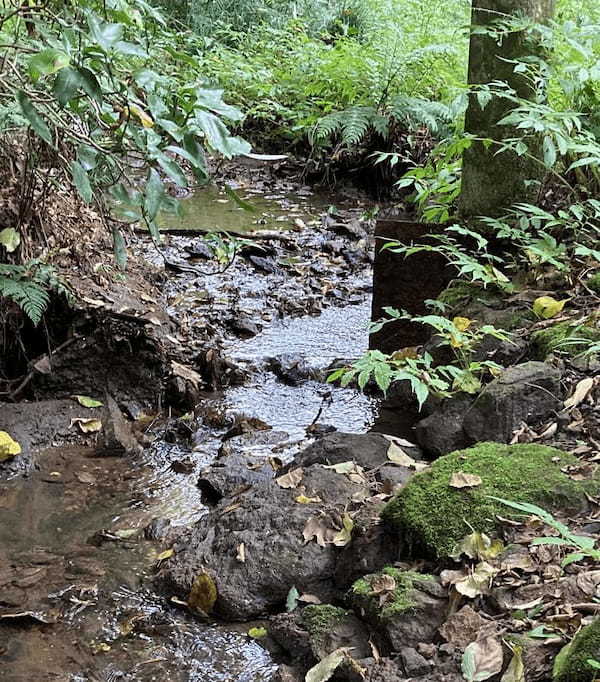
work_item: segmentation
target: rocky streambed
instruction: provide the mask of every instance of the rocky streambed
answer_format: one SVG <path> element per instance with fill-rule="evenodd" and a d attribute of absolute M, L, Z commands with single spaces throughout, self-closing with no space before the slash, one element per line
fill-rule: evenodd
<path fill-rule="evenodd" d="M 480 394 L 428 400 L 420 414 L 403 384 L 390 391 L 385 403 L 356 391 L 324 383 L 329 370 L 356 358 L 366 349 L 373 236 L 368 207 L 355 197 L 338 200 L 334 210 L 286 175 L 231 169 L 229 179 L 245 198 L 259 190 L 262 214 L 245 220 L 235 213 L 235 230 L 267 224 L 270 233 L 238 243 L 234 261 L 223 262 L 222 244 L 186 233 L 169 235 L 161 256 L 144 235 L 131 236 L 131 246 L 140 263 L 153 263 L 157 268 L 134 267 L 125 292 L 122 283 L 98 274 L 81 283 L 87 307 L 76 315 L 70 345 L 48 359 L 36 358 L 28 379 L 29 401 L 2 406 L 0 427 L 21 445 L 22 453 L 4 455 L 0 493 L 0 667 L 6 680 L 287 680 L 430 681 L 487 680 L 498 682 L 593 680 L 597 645 L 595 618 L 600 587 L 594 544 L 600 527 L 599 429 L 597 364 L 556 350 L 547 339 L 552 323 L 535 321 L 526 294 L 507 304 L 463 287 L 445 293 L 456 313 L 514 330 L 511 342 L 495 340 L 476 351 L 478 360 L 499 360 L 508 368 L 487 383 Z M 208 220 L 219 220 L 219 209 L 237 211 L 224 195 L 212 194 Z M 588 288 L 577 301 L 581 310 L 595 307 Z M 570 650 L 558 651 L 579 631 Z"/>

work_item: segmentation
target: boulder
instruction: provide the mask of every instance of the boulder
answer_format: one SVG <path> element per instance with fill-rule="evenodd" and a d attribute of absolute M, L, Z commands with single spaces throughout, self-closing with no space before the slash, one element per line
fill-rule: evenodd
<path fill-rule="evenodd" d="M 469 445 L 463 426 L 465 414 L 473 403 L 473 397 L 461 394 L 442 401 L 438 408 L 433 411 L 430 415 L 418 422 L 415 429 L 417 441 L 427 454 L 434 457 L 439 457 Z"/>
<path fill-rule="evenodd" d="M 438 459 L 426 470 L 415 475 L 408 483 L 383 509 L 382 517 L 396 532 L 407 548 L 413 552 L 437 559 L 451 556 L 456 544 L 473 530 L 493 534 L 497 528 L 497 516 L 511 516 L 510 508 L 490 498 L 492 496 L 514 501 L 533 503 L 546 509 L 583 510 L 586 506 L 586 493 L 595 494 L 600 488 L 600 479 L 575 481 L 562 471 L 579 462 L 575 456 L 553 448 L 532 444 L 505 445 L 498 443 L 482 443 L 475 447 L 446 455 Z M 463 488 L 464 475 L 471 476 Z"/>
<path fill-rule="evenodd" d="M 561 403 L 560 388 L 560 372 L 552 366 L 537 362 L 529 362 L 506 369 L 503 374 L 485 387 L 474 403 L 466 412 L 463 424 L 464 431 L 472 443 L 488 440 L 507 443 L 511 441 L 514 431 L 524 422 L 528 424 L 543 420 L 560 407 Z"/>
<path fill-rule="evenodd" d="M 447 593 L 436 577 L 411 571 L 404 571 L 391 567 L 385 567 L 381 573 L 367 575 L 355 582 L 350 591 L 348 597 L 356 613 L 365 618 L 370 625 L 385 637 L 394 651 L 400 652 L 406 647 L 414 647 L 423 642 L 431 642 L 446 618 L 448 607 Z"/>
<path fill-rule="evenodd" d="M 582 628 L 570 643 L 562 649 L 555 660 L 553 674 L 553 682 L 593 682 L 598 676 L 598 670 L 590 665 L 589 660 L 600 662 L 600 619 L 596 619 L 592 624 Z"/>
<path fill-rule="evenodd" d="M 122 456 L 140 453 L 142 449 L 135 437 L 132 431 L 130 423 L 125 419 L 120 409 L 114 399 L 110 396 L 106 396 L 102 417 L 102 429 L 99 435 L 97 446 L 99 454 L 106 456 Z"/>

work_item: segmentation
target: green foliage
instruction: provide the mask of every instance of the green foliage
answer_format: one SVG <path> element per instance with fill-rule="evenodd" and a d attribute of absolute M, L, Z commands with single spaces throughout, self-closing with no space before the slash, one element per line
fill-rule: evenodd
<path fill-rule="evenodd" d="M 0 299 L 4 298 L 10 300 L 23 310 L 34 325 L 38 325 L 49 303 L 49 291 L 54 291 L 71 299 L 71 292 L 60 280 L 54 268 L 38 260 L 34 260 L 22 265 L 14 265 L 0 264 Z"/>
<path fill-rule="evenodd" d="M 576 535 L 566 525 L 554 518 L 554 516 L 545 510 L 535 505 L 497 498 L 492 499 L 529 516 L 535 516 L 559 534 L 557 535 L 537 537 L 531 542 L 531 546 L 550 545 L 576 551 L 569 552 L 563 559 L 561 564 L 563 568 L 571 564 L 587 559 L 595 561 L 600 561 L 600 550 L 595 548 L 596 541 L 593 537 Z"/>
<path fill-rule="evenodd" d="M 578 462 L 577 458 L 567 453 L 545 446 L 526 444 L 508 446 L 496 443 L 483 443 L 470 449 L 458 451 L 442 457 L 435 461 L 430 468 L 414 476 L 409 482 L 383 510 L 382 519 L 391 524 L 409 545 L 435 558 L 450 557 L 456 545 L 470 532 L 477 531 L 492 535 L 498 526 L 497 516 L 507 516 L 506 506 L 491 498 L 520 499 L 528 503 L 555 508 L 577 509 L 585 503 L 585 493 L 599 489 L 598 481 L 580 482 L 571 480 L 561 469 Z M 468 489 L 457 489 L 450 486 L 451 476 L 458 472 L 476 475 L 482 479 L 481 485 Z"/>

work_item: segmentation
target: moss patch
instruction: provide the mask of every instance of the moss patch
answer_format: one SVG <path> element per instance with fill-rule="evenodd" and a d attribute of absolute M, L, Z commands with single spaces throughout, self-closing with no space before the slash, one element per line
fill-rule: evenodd
<path fill-rule="evenodd" d="M 396 615 L 405 613 L 416 605 L 414 598 L 415 585 L 421 582 L 434 580 L 433 576 L 412 571 L 402 571 L 393 567 L 386 567 L 378 574 L 371 574 L 356 581 L 351 588 L 351 594 L 359 598 L 360 604 L 370 612 L 372 617 L 383 621 L 391 619 Z M 382 574 L 390 576 L 395 580 L 396 586 L 391 599 L 383 607 L 379 606 L 379 595 L 374 592 L 372 585 Z"/>
<path fill-rule="evenodd" d="M 452 309 L 457 309 L 465 306 L 473 301 L 478 301 L 486 304 L 490 304 L 497 300 L 497 297 L 488 290 L 468 282 L 458 280 L 453 282 L 439 295 L 438 299 Z"/>
<path fill-rule="evenodd" d="M 570 644 L 561 651 L 555 660 L 553 678 L 555 682 L 591 682 L 600 676 L 600 671 L 594 669 L 586 662 L 590 659 L 600 661 L 600 618 L 590 625 L 582 629 L 575 637 Z"/>
<path fill-rule="evenodd" d="M 330 605 L 309 605 L 301 611 L 302 621 L 313 642 L 319 642 L 324 634 L 331 630 L 332 627 L 343 620 L 346 616 L 348 612 L 343 609 Z"/>
<path fill-rule="evenodd" d="M 392 525 L 413 551 L 417 550 L 432 558 L 446 558 L 452 553 L 455 545 L 473 529 L 482 532 L 493 533 L 497 525 L 496 515 L 508 516 L 512 512 L 509 508 L 488 498 L 494 496 L 515 501 L 532 503 L 548 509 L 579 509 L 584 503 L 584 492 L 593 493 L 600 489 L 599 480 L 579 482 L 571 480 L 560 469 L 578 462 L 576 457 L 550 447 L 529 444 L 507 445 L 495 443 L 483 443 L 469 449 L 455 452 L 440 458 L 425 471 L 414 476 L 400 493 L 383 508 L 382 519 Z M 457 489 L 450 487 L 450 479 L 455 471 L 478 475 L 483 481 L 478 487 Z"/>
<path fill-rule="evenodd" d="M 583 324 L 573 325 L 568 322 L 563 322 L 533 333 L 531 337 L 532 345 L 536 359 L 544 360 L 552 353 L 557 351 L 566 356 L 572 357 L 586 350 L 587 345 L 584 341 L 578 342 L 579 339 L 595 342 L 600 341 L 600 331 L 592 326 Z"/>

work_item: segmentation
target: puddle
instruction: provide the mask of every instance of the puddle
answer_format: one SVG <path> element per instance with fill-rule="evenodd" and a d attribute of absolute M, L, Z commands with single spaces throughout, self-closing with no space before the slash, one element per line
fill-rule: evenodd
<path fill-rule="evenodd" d="M 257 194 L 238 189 L 235 193 L 255 210 L 251 211 L 239 206 L 225 191 L 213 186 L 209 186 L 195 191 L 190 197 L 181 200 L 180 205 L 181 215 L 163 213 L 159 219 L 159 230 L 192 231 L 244 233 L 260 230 L 279 230 L 292 229 L 296 220 L 306 223 L 315 218 L 314 208 L 319 212 L 328 206 L 318 201 L 312 196 L 309 203 L 305 197 L 289 196 L 280 193 L 268 194 Z"/>

